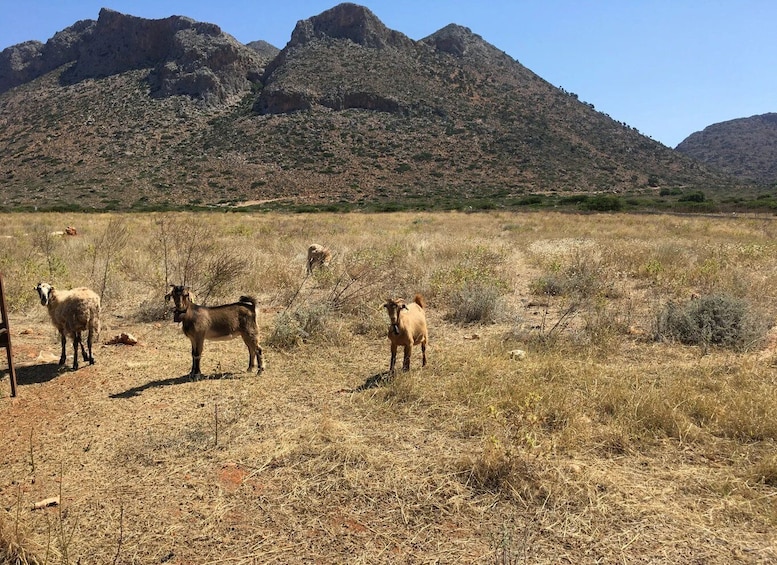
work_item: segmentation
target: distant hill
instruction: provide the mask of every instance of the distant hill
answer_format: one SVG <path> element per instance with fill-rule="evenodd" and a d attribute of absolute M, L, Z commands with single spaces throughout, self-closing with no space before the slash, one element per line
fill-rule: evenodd
<path fill-rule="evenodd" d="M 261 40 L 244 46 L 214 25 L 176 16 L 152 21 L 103 9 L 96 21 L 80 21 L 43 44 L 29 41 L 0 52 L 0 210 L 29 206 L 99 209 L 140 209 L 194 205 L 337 206 L 356 207 L 377 203 L 414 203 L 419 206 L 447 206 L 478 202 L 496 206 L 535 201 L 545 195 L 601 193 L 658 196 L 659 192 L 710 191 L 725 194 L 741 191 L 740 183 L 654 141 L 552 85 L 467 28 L 452 24 L 417 42 L 386 27 L 370 10 L 355 4 L 341 4 L 297 24 L 287 45 L 279 51 Z"/>
<path fill-rule="evenodd" d="M 765 184 L 777 185 L 777 113 L 768 113 L 717 123 L 709 126 L 702 131 L 693 133 L 679 144 L 676 150 L 742 179 L 752 180 Z"/>

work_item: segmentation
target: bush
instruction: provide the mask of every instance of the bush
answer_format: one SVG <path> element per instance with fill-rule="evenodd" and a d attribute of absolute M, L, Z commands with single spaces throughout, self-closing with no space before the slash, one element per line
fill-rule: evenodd
<path fill-rule="evenodd" d="M 746 302 L 740 299 L 725 295 L 709 295 L 688 301 L 684 306 L 671 302 L 664 306 L 658 316 L 656 338 L 674 340 L 684 344 L 708 346 L 715 345 L 737 349 L 744 349 L 760 341 L 766 333 L 767 328 L 766 319 L 761 319 L 753 313 Z"/>
<path fill-rule="evenodd" d="M 539 295 L 554 296 L 572 296 L 582 298 L 588 298 L 611 291 L 611 287 L 608 283 L 606 270 L 602 260 L 589 254 L 577 253 L 571 260 L 570 264 L 563 268 L 556 264 L 552 265 L 548 272 L 535 279 L 531 284 L 532 292 Z"/>
<path fill-rule="evenodd" d="M 597 195 L 581 203 L 583 209 L 591 211 L 619 211 L 623 209 L 624 203 L 620 197 L 612 195 Z"/>
<path fill-rule="evenodd" d="M 280 349 L 290 349 L 296 347 L 301 343 L 300 326 L 293 316 L 286 311 L 276 317 L 275 324 L 272 332 L 267 336 L 266 345 Z"/>
<path fill-rule="evenodd" d="M 493 285 L 485 284 L 469 283 L 451 297 L 451 309 L 448 315 L 449 320 L 461 323 L 488 322 L 496 322 L 500 311 L 501 301 L 501 290 Z"/>
<path fill-rule="evenodd" d="M 329 315 L 331 311 L 330 305 L 322 302 L 302 305 L 291 312 L 285 311 L 277 316 L 274 329 L 267 338 L 267 345 L 280 349 L 291 349 L 307 341 L 321 339 L 325 337 L 340 341 L 340 330 L 330 323 Z"/>

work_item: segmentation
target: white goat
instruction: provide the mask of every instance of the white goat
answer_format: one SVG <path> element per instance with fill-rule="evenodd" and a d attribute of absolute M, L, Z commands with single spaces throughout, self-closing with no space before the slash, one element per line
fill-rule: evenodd
<path fill-rule="evenodd" d="M 390 321 L 388 335 L 391 345 L 390 373 L 394 371 L 398 346 L 404 346 L 403 370 L 408 371 L 410 367 L 410 361 L 413 346 L 420 344 L 422 353 L 422 366 L 426 366 L 426 346 L 428 342 L 428 332 L 423 297 L 417 293 L 413 303 L 408 305 L 402 298 L 394 299 L 389 298 L 384 305 L 387 311 Z"/>
<path fill-rule="evenodd" d="M 96 293 L 86 287 L 81 287 L 70 290 L 58 290 L 46 283 L 39 283 L 35 288 L 38 293 L 42 305 L 47 307 L 52 322 L 59 332 L 61 340 L 61 356 L 58 364 L 64 365 L 66 361 L 66 340 L 69 336 L 73 341 L 74 354 L 73 359 L 73 370 L 78 369 L 78 354 L 79 346 L 84 360 L 91 364 L 95 362 L 92 351 L 93 342 L 100 330 L 100 298 Z M 83 344 L 81 332 L 87 331 L 87 338 L 88 356 Z"/>
<path fill-rule="evenodd" d="M 329 249 L 319 244 L 314 244 L 309 245 L 307 256 L 307 273 L 311 274 L 315 268 L 325 266 L 327 266 L 331 260 L 332 254 Z"/>

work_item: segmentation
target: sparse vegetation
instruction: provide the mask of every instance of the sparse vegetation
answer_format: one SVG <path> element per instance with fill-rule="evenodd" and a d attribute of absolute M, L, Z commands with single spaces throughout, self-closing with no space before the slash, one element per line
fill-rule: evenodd
<path fill-rule="evenodd" d="M 0 556 L 12 563 L 216 561 L 227 555 L 237 563 L 322 561 L 515 563 L 681 561 L 691 554 L 708 563 L 730 563 L 746 555 L 756 562 L 775 561 L 775 411 L 773 320 L 777 303 L 774 224 L 772 216 L 710 217 L 493 211 L 488 213 L 298 214 L 237 213 L 61 214 L 7 214 L 0 217 L 0 234 L 14 243 L 0 248 L 0 262 L 9 294 L 20 398 L 11 403 L 5 376 L 0 379 L 0 434 L 5 440 L 0 469 Z M 208 290 L 209 279 L 186 256 L 235 257 L 248 268 L 229 270 L 228 281 L 211 292 L 212 301 L 254 294 L 268 367 L 262 377 L 246 373 L 243 342 L 207 342 L 200 381 L 186 378 L 191 346 L 170 318 L 162 319 L 165 283 L 181 277 Z M 125 331 L 141 340 L 136 347 L 99 344 L 97 365 L 60 373 L 44 359 L 60 346 L 31 289 L 50 264 L 63 288 L 104 281 L 102 258 L 90 275 L 93 250 L 110 225 L 126 227 L 126 242 L 112 253 L 103 309 L 106 339 Z M 379 307 L 388 296 L 411 298 L 418 291 L 426 297 L 430 335 L 427 366 L 388 378 L 387 316 Z M 31 225 L 76 226 L 79 234 L 45 247 L 26 235 Z M 306 277 L 306 250 L 311 241 L 323 241 L 335 252 L 331 265 Z M 210 247 L 192 249 L 183 233 L 191 220 L 207 220 Z M 32 503 L 60 494 L 61 506 L 31 511 Z M 662 312 L 664 339 L 655 340 Z"/>

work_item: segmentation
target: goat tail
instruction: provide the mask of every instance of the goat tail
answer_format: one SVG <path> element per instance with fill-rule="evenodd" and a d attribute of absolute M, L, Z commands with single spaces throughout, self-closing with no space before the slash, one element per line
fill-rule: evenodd
<path fill-rule="evenodd" d="M 414 300 L 415 303 L 422 308 L 425 308 L 425 301 L 422 295 L 420 294 L 416 294 Z"/>
<path fill-rule="evenodd" d="M 251 308 L 251 309 L 255 309 L 256 303 L 256 299 L 253 297 L 244 295 L 239 297 L 239 303 L 243 304 Z"/>

